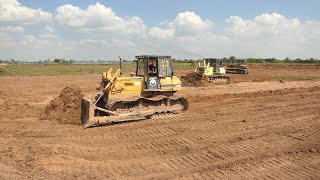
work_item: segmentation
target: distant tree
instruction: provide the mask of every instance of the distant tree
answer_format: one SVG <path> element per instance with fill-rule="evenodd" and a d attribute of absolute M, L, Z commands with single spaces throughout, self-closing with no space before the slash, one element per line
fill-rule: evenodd
<path fill-rule="evenodd" d="M 291 62 L 290 58 L 286 57 L 288 58 L 285 58 L 284 62 L 286 63 L 290 63 Z"/>
<path fill-rule="evenodd" d="M 54 61 L 53 62 L 57 64 L 69 64 L 69 61 L 64 59 L 54 59 Z"/>
<path fill-rule="evenodd" d="M 54 59 L 54 61 L 53 62 L 57 64 L 61 63 L 60 62 L 60 59 Z"/>
<path fill-rule="evenodd" d="M 235 59 L 236 59 L 235 56 L 230 56 L 229 59 L 228 63 L 234 63 Z"/>
<path fill-rule="evenodd" d="M 293 62 L 296 63 L 303 63 L 303 60 L 300 58 L 295 59 Z"/>
<path fill-rule="evenodd" d="M 310 58 L 307 63 L 315 63 L 316 62 L 314 58 Z"/>
<path fill-rule="evenodd" d="M 268 58 L 270 59 L 266 59 L 265 62 L 268 63 L 272 63 L 276 62 L 276 59 L 274 58 Z"/>

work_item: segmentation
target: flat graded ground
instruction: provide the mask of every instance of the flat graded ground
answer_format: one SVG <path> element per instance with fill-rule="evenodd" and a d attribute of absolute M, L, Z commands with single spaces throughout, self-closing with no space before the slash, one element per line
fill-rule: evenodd
<path fill-rule="evenodd" d="M 79 125 L 60 124 L 52 120 L 40 120 L 39 115 L 43 108 L 67 86 L 76 85 L 88 96 L 99 82 L 100 77 L 96 75 L 79 76 L 17 77 L 0 77 L 0 179 L 104 179 L 108 178 L 113 179 L 127 178 L 132 179 L 275 179 L 320 179 L 320 82 L 318 77 L 312 80 L 294 81 L 282 81 L 274 80 L 280 77 L 295 76 L 320 77 L 320 70 L 315 66 L 281 66 L 272 67 L 260 66 L 252 67 L 250 75 L 232 75 L 233 80 L 231 84 L 197 88 L 193 87 L 186 87 L 179 94 L 187 97 L 189 101 L 189 110 L 183 114 L 158 117 L 148 120 L 120 124 L 83 130 Z M 185 72 L 177 70 L 177 74 Z"/>

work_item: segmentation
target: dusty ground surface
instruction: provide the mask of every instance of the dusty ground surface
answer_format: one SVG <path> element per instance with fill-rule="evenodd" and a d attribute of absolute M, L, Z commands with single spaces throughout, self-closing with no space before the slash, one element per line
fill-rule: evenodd
<path fill-rule="evenodd" d="M 56 120 L 39 120 L 40 112 L 67 86 L 76 85 L 88 96 L 99 82 L 99 76 L 14 77 L 0 77 L 0 179 L 95 179 L 117 179 L 121 178 L 144 179 L 154 178 L 161 179 L 320 179 L 320 81 L 301 81 L 280 83 L 272 80 L 276 77 L 291 75 L 320 75 L 320 70 L 312 67 L 308 69 L 302 68 L 252 67 L 250 75 L 232 75 L 233 83 L 214 87 L 194 88 L 185 88 L 180 94 L 188 98 L 190 106 L 187 112 L 176 116 L 158 117 L 148 120 L 83 130 L 79 125 L 59 124 Z"/>

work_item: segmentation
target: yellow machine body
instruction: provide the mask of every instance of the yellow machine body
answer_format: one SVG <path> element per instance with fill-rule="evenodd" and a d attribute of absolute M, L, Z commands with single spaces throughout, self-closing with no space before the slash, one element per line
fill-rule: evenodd
<path fill-rule="evenodd" d="M 222 65 L 222 61 L 218 59 L 210 58 L 206 58 L 203 63 L 199 62 L 199 63 L 194 71 L 184 76 L 181 76 L 181 80 L 182 80 L 184 85 L 188 86 L 193 85 L 198 85 L 199 81 L 203 81 L 214 84 L 226 84 L 230 82 L 230 77 L 225 75 L 226 74 L 226 70 Z M 202 84 L 201 82 L 200 85 Z"/>
<path fill-rule="evenodd" d="M 144 96 L 146 90 L 144 89 L 145 77 L 133 76 L 135 77 L 116 77 L 113 83 L 110 88 L 109 95 L 109 99 L 119 99 L 117 100 L 125 99 L 136 96 L 136 97 L 140 96 Z M 181 82 L 178 77 L 174 76 L 170 77 L 166 77 L 160 78 L 160 89 L 154 90 L 154 92 L 173 92 L 178 91 L 182 89 Z M 103 75 L 103 79 L 108 80 L 112 79 L 113 78 L 111 74 L 112 74 L 113 69 L 111 67 L 108 72 L 104 72 Z M 115 75 L 119 74 L 120 70 L 118 70 L 115 74 Z M 109 74 L 109 76 L 106 75 Z"/>
<path fill-rule="evenodd" d="M 181 82 L 178 77 L 174 76 L 173 73 L 165 73 L 171 76 L 160 77 L 159 75 L 152 74 L 152 77 L 136 74 L 135 76 L 125 77 L 120 76 L 121 69 L 118 69 L 113 75 L 113 70 L 111 67 L 107 72 L 103 72 L 101 85 L 98 89 L 102 90 L 102 93 L 94 99 L 82 99 L 81 110 L 81 123 L 84 128 L 118 122 L 136 120 L 152 116 L 152 115 L 162 113 L 178 113 L 187 109 L 188 106 L 187 99 L 175 96 L 174 93 L 182 89 Z"/>
<path fill-rule="evenodd" d="M 199 62 L 198 66 L 196 67 L 195 72 L 203 73 L 204 75 L 209 76 L 218 75 L 222 75 L 226 74 L 226 69 L 223 67 L 213 67 L 210 63 L 210 62 L 203 61 L 205 62 L 202 64 Z"/>

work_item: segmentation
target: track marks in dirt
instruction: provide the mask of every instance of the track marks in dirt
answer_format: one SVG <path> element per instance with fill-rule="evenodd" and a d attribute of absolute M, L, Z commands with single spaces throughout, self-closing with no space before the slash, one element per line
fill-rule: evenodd
<path fill-rule="evenodd" d="M 211 169 L 206 172 L 198 172 L 186 175 L 185 178 L 206 179 L 318 179 L 319 175 L 318 170 L 319 161 L 314 161 L 314 159 L 319 159 L 320 155 L 311 155 L 307 158 L 297 155 L 292 156 L 276 157 L 267 158 L 256 162 L 248 162 L 243 164 L 237 165 L 223 169 Z M 307 167 L 301 170 L 301 166 L 305 166 Z M 312 159 L 312 161 L 307 161 Z"/>
<path fill-rule="evenodd" d="M 141 179 L 145 178 L 192 179 L 319 179 L 320 165 L 319 119 L 320 89 L 314 88 L 312 89 L 297 89 L 276 93 L 261 93 L 240 95 L 224 98 L 223 96 L 203 102 L 191 102 L 189 111 L 176 116 L 160 117 L 148 120 L 84 130 L 77 126 L 63 125 L 48 121 L 41 121 L 34 119 L 22 119 L 13 121 L 9 119 L 1 120 L 0 134 L 6 138 L 5 145 L 12 145 L 20 160 L 26 156 L 25 151 L 37 157 L 23 166 L 17 166 L 17 171 L 25 170 L 40 177 L 77 178 L 112 178 L 117 179 L 124 178 Z M 0 163 L 15 164 L 11 159 L 7 158 Z"/>

